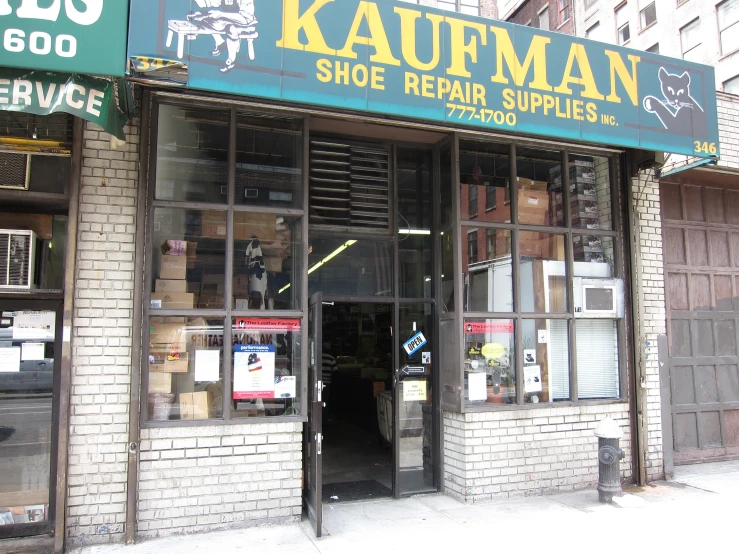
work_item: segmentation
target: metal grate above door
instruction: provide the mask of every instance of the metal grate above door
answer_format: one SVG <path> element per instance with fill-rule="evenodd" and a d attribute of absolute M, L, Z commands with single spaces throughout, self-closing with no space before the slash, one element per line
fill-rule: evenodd
<path fill-rule="evenodd" d="M 310 145 L 310 223 L 324 225 L 389 231 L 390 222 L 390 154 L 387 149 L 363 146 L 358 146 L 327 139 L 312 139 Z"/>

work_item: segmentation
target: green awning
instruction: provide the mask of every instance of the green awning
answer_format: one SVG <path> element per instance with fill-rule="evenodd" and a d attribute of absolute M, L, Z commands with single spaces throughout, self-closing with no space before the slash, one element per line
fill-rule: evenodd
<path fill-rule="evenodd" d="M 90 121 L 100 126 L 107 132 L 121 140 L 126 140 L 123 128 L 129 116 L 120 106 L 119 98 L 125 100 L 121 105 L 128 106 L 127 84 L 121 83 L 118 92 L 115 81 L 74 74 L 65 74 L 17 69 L 0 68 L 0 110 L 32 113 L 42 115 L 65 112 Z"/>

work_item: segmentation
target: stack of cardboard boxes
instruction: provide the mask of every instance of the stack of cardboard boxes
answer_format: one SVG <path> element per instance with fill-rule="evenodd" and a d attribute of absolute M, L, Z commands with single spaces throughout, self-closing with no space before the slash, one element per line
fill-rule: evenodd
<path fill-rule="evenodd" d="M 187 292 L 187 271 L 189 258 L 194 257 L 195 243 L 176 240 L 178 241 L 167 241 L 166 249 L 168 253 L 161 255 L 159 273 L 159 277 L 155 283 L 155 291 L 151 296 L 151 304 L 152 308 L 173 309 L 191 309 L 195 307 L 195 294 Z"/>
<path fill-rule="evenodd" d="M 570 191 L 570 201 L 573 227 L 583 229 L 600 229 L 594 164 L 594 160 L 575 159 L 569 163 Z M 550 170 L 551 190 L 555 192 L 555 201 L 552 207 L 553 216 L 563 221 L 563 203 L 561 169 L 558 165 Z"/>
<path fill-rule="evenodd" d="M 551 219 L 549 183 L 542 181 L 537 181 L 518 177 L 517 186 L 519 223 L 526 225 L 538 225 L 542 226 L 555 225 L 563 225 L 563 220 Z M 550 236 L 534 231 L 521 231 L 519 235 L 520 245 L 520 255 L 526 257 L 533 257 L 539 259 L 564 259 L 564 241 L 561 235 Z"/>

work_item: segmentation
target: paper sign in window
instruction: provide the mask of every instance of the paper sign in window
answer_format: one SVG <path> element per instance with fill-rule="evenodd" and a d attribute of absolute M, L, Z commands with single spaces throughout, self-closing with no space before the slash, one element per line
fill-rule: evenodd
<path fill-rule="evenodd" d="M 21 361 L 43 361 L 45 358 L 45 343 L 23 343 L 21 346 Z"/>
<path fill-rule="evenodd" d="M 427 397 L 426 392 L 426 380 L 405 380 L 403 383 L 403 401 L 426 401 Z"/>
<path fill-rule="evenodd" d="M 195 350 L 195 361 L 194 380 L 197 382 L 216 382 L 220 380 L 220 350 Z"/>
<path fill-rule="evenodd" d="M 21 351 L 21 347 L 12 347 L 10 348 L 0 348 L 0 373 L 13 372 L 20 372 Z"/>

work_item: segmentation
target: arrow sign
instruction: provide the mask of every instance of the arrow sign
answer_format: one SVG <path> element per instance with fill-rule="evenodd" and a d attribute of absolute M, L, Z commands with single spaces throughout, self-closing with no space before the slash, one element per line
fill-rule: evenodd
<path fill-rule="evenodd" d="M 424 373 L 426 368 L 422 367 L 416 367 L 406 366 L 401 369 L 402 373 L 409 374 Z"/>

